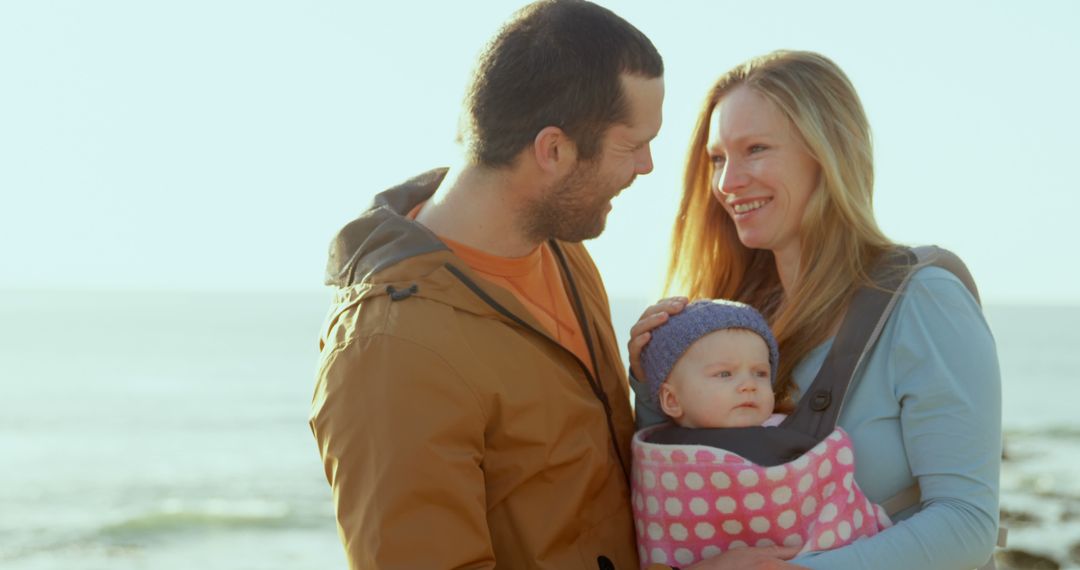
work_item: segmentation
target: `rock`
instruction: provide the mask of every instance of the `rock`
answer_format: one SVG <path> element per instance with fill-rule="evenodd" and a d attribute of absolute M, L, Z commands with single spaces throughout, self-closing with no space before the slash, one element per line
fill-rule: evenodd
<path fill-rule="evenodd" d="M 1045 556 L 1018 549 L 1007 549 L 999 551 L 995 555 L 997 564 L 999 565 L 999 570 L 1060 570 L 1061 566 L 1058 562 Z"/>
<path fill-rule="evenodd" d="M 1000 517 L 1001 525 L 1010 528 L 1019 528 L 1041 522 L 1038 517 L 1030 513 L 1023 511 L 1015 511 L 1003 508 L 1000 510 Z"/>

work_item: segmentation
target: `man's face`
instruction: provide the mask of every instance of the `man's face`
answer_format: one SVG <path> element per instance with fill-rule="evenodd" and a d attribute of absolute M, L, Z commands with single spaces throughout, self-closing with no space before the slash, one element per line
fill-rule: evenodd
<path fill-rule="evenodd" d="M 607 215 L 611 210 L 611 200 L 632 183 L 637 175 L 650 173 L 653 168 L 650 143 L 658 132 L 662 121 L 662 105 L 664 90 L 662 78 L 647 79 L 623 74 L 622 83 L 630 112 L 627 124 L 616 124 L 608 128 L 604 136 L 600 153 L 589 161 L 578 160 L 574 168 L 529 208 L 526 218 L 529 233 L 542 241 L 551 238 L 572 242 L 577 242 L 597 237 L 604 229 Z"/>

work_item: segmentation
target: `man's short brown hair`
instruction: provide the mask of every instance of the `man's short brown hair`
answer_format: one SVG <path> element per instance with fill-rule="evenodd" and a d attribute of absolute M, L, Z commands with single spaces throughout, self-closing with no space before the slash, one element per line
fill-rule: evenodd
<path fill-rule="evenodd" d="M 501 30 L 481 54 L 466 100 L 466 136 L 470 158 L 480 164 L 493 167 L 509 166 L 518 154 L 532 142 L 539 131 L 548 126 L 558 126 L 576 143 L 579 159 L 588 160 L 598 154 L 603 135 L 612 124 L 626 120 L 629 112 L 624 96 L 620 75 L 625 74 L 654 78 L 663 76 L 663 59 L 649 39 L 635 27 L 606 8 L 583 0 L 543 0 L 524 7 Z"/>

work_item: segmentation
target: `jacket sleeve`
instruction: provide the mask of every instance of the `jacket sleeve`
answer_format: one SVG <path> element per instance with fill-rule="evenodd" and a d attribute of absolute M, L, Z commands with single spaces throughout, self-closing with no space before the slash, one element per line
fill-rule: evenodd
<path fill-rule="evenodd" d="M 324 349 L 316 384 L 310 422 L 332 491 L 337 520 L 350 570 L 493 568 L 495 564 L 486 519 L 485 488 L 481 464 L 484 446 L 484 415 L 476 394 L 438 353 L 409 341 L 380 334 Z"/>
<path fill-rule="evenodd" d="M 793 562 L 810 568 L 840 570 L 863 568 L 949 570 L 978 567 L 989 561 L 997 535 L 999 479 L 1001 451 L 1001 398 L 1000 375 L 994 341 L 976 302 L 958 280 L 938 268 L 928 268 L 920 279 L 912 281 L 900 309 L 893 345 L 875 349 L 888 351 L 884 369 L 879 376 L 864 375 L 858 382 L 888 382 L 900 403 L 900 422 L 906 459 L 921 488 L 921 510 L 878 534 L 845 547 L 798 558 Z"/>

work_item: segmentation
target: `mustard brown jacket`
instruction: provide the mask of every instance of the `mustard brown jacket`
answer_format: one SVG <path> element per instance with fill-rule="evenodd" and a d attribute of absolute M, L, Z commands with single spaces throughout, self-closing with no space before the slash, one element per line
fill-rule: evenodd
<path fill-rule="evenodd" d="M 351 569 L 638 569 L 629 499 L 629 442 L 633 429 L 627 384 L 611 323 L 608 300 L 597 271 L 583 245 L 550 241 L 586 337 L 596 373 L 546 333 L 513 294 L 478 277 L 431 232 L 404 215 L 434 192 L 447 170 L 433 170 L 378 195 L 372 208 L 347 225 L 332 242 L 327 281 L 338 289 L 322 335 L 320 360 L 310 422 L 332 491 L 339 528 Z"/>

